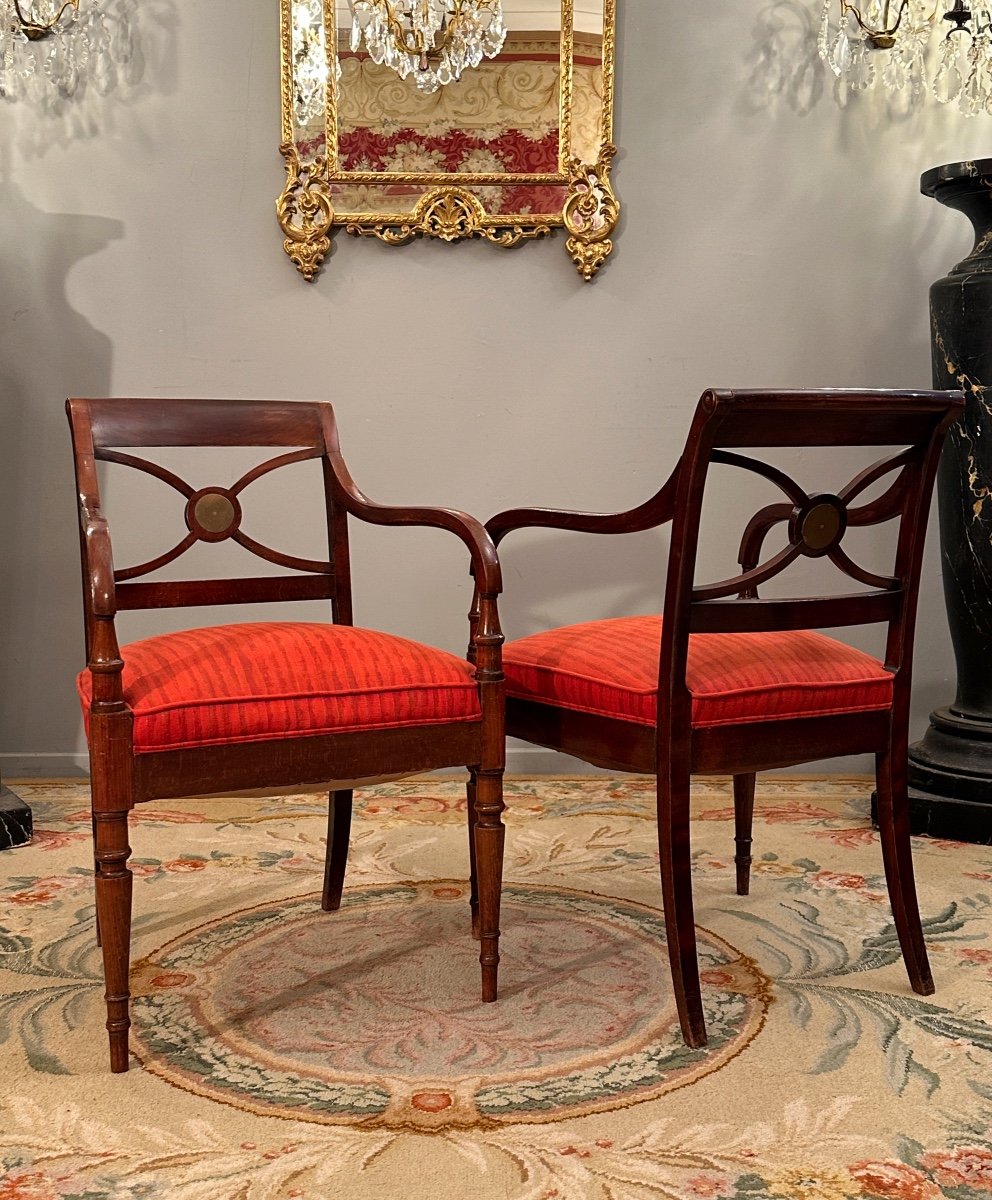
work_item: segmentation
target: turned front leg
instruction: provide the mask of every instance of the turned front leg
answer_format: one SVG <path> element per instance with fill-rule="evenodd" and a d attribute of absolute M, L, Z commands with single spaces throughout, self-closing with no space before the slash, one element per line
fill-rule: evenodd
<path fill-rule="evenodd" d="M 505 831 L 501 818 L 504 807 L 502 792 L 502 768 L 488 770 L 480 769 L 477 777 L 475 811 L 476 817 L 474 837 L 478 882 L 480 961 L 482 972 L 482 998 L 484 1002 L 496 1001 L 499 955 L 501 889 Z"/>
<path fill-rule="evenodd" d="M 105 977 L 107 1020 L 112 1071 L 118 1073 L 128 1071 L 129 996 L 129 969 L 133 876 L 127 865 L 130 854 L 128 839 L 128 812 L 124 811 L 94 813 L 95 841 L 95 857 L 98 867 L 95 884 L 97 913 Z"/>
<path fill-rule="evenodd" d="M 469 780 L 466 783 L 466 801 L 470 864 L 470 900 L 471 922 L 473 936 L 478 939 L 480 935 L 478 872 L 475 834 L 476 818 L 477 772 L 475 768 L 469 767 Z"/>

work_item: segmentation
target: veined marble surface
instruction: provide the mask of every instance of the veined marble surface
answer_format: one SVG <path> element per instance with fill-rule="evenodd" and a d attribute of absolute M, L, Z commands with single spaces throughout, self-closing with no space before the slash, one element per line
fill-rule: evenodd
<path fill-rule="evenodd" d="M 0 784 L 0 849 L 6 849 L 24 845 L 30 841 L 32 834 L 32 813 L 26 802 Z"/>

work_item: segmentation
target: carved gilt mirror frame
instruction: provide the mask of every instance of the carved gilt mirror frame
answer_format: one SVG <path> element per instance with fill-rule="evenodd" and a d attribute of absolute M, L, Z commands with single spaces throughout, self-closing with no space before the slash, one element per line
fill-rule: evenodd
<path fill-rule="evenodd" d="M 276 205 L 286 253 L 306 280 L 313 281 L 330 250 L 333 227 L 398 246 L 420 235 L 449 242 L 480 237 L 505 248 L 565 228 L 566 249 L 584 279 L 591 280 L 611 252 L 620 206 L 611 185 L 612 137 L 617 0 L 501 0 L 507 34 L 500 52 L 428 94 L 388 65 L 373 63 L 363 44 L 352 50 L 352 0 L 281 0 L 282 145 L 288 178 Z"/>

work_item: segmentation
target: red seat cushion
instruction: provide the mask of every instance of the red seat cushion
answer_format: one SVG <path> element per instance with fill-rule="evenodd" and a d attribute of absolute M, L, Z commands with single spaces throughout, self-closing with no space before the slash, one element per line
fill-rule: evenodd
<path fill-rule="evenodd" d="M 452 654 L 384 633 L 351 627 L 308 623 L 247 623 L 196 629 L 154 637 L 122 647 L 124 695 L 134 714 L 134 748 L 137 753 L 340 732 L 480 720 L 481 712 L 472 666 Z M 87 716 L 93 689 L 88 669 L 78 677 L 78 690 Z"/>
<path fill-rule="evenodd" d="M 692 725 L 700 728 L 792 717 L 868 711 L 890 707 L 893 677 L 877 659 L 815 631 L 690 635 L 686 680 L 692 696 Z M 532 635 L 504 646 L 507 695 L 652 726 L 657 718 L 661 617 L 639 616 L 578 624 Z"/>

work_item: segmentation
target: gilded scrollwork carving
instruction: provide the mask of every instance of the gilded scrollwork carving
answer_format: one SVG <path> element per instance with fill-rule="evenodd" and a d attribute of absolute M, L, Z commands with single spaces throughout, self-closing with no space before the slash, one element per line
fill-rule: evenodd
<path fill-rule="evenodd" d="M 427 236 L 450 242 L 477 235 L 485 220 L 485 210 L 475 195 L 463 188 L 440 188 L 426 193 L 414 210 L 416 223 Z"/>
<path fill-rule="evenodd" d="M 294 146 L 285 144 L 279 148 L 287 162 L 287 183 L 276 204 L 278 221 L 285 235 L 284 250 L 306 280 L 312 282 L 330 248 L 329 230 L 335 216 L 328 189 L 325 158 L 318 157 L 307 163 L 302 163 Z"/>
<path fill-rule="evenodd" d="M 592 279 L 612 250 L 619 205 L 610 180 L 616 33 L 616 0 L 546 0 L 546 9 L 525 5 L 533 24 L 513 27 L 498 58 L 466 71 L 461 81 L 425 95 L 385 64 L 375 65 L 362 50 L 355 51 L 335 0 L 280 0 L 282 28 L 283 153 L 288 175 L 276 208 L 287 254 L 307 281 L 314 279 L 329 253 L 335 225 L 355 237 L 372 237 L 390 245 L 402 245 L 419 236 L 452 243 L 476 238 L 507 248 L 566 228 L 566 248 L 584 279 Z M 326 46 L 326 78 L 322 85 L 309 55 L 304 90 L 296 87 L 292 32 L 301 21 L 309 27 L 309 44 Z M 313 99 L 315 77 L 323 91 L 322 110 L 300 103 L 302 93 Z"/>
<path fill-rule="evenodd" d="M 533 224 L 525 227 L 520 225 L 501 227 L 488 226 L 481 231 L 482 235 L 489 241 L 504 248 L 510 248 L 517 245 L 523 241 L 550 236 L 552 228 L 550 224 Z"/>
<path fill-rule="evenodd" d="M 406 221 L 394 214 L 373 214 L 358 222 L 350 222 L 344 227 L 350 235 L 375 237 L 391 245 L 405 244 L 418 235 L 451 242 L 480 237 L 503 247 L 511 247 L 525 240 L 550 235 L 551 225 L 544 222 L 536 222 L 527 226 L 489 215 L 476 195 L 467 189 L 458 187 L 443 187 L 430 190 L 421 197 Z"/>
<path fill-rule="evenodd" d="M 593 166 L 585 165 L 576 158 L 571 159 L 569 194 L 563 209 L 564 224 L 569 236 L 566 242 L 566 248 L 584 279 L 588 281 L 594 276 L 613 249 L 611 235 L 617 223 L 620 206 L 610 182 L 611 161 L 616 153 L 616 146 L 607 143 L 603 148 L 598 162 Z"/>

